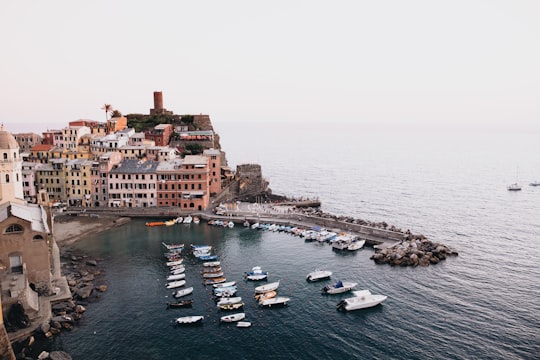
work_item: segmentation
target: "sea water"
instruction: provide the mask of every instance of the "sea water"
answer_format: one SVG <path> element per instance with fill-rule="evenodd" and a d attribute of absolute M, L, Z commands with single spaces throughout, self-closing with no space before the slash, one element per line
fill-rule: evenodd
<path fill-rule="evenodd" d="M 250 162 L 259 163 L 274 192 L 291 196 L 319 197 L 326 212 L 374 221 L 380 221 L 426 235 L 431 241 L 441 242 L 457 250 L 460 255 L 425 268 L 395 267 L 373 264 L 371 247 L 344 254 L 333 251 L 328 244 L 310 243 L 287 234 L 257 231 L 238 226 L 233 229 L 212 227 L 206 223 L 147 228 L 140 219 L 80 242 L 76 246 L 93 256 L 102 258 L 109 287 L 99 302 L 90 305 L 79 326 L 54 338 L 51 349 L 63 349 L 79 359 L 355 359 L 534 359 L 540 352 L 540 270 L 538 265 L 540 222 L 540 188 L 527 186 L 528 182 L 540 178 L 540 161 L 537 150 L 537 138 L 532 134 L 507 134 L 365 133 L 344 128 L 314 126 L 298 128 L 242 124 L 217 127 L 230 166 Z M 211 287 L 202 285 L 201 263 L 194 258 L 186 257 L 186 286 L 194 286 L 192 309 L 167 309 L 165 303 L 172 300 L 172 291 L 165 288 L 166 269 L 161 241 L 213 245 L 227 279 L 238 281 L 238 295 L 244 298 L 246 319 L 254 324 L 249 328 L 238 328 L 233 324 L 219 324 L 220 313 L 212 298 Z M 335 304 L 352 294 L 322 295 L 320 290 L 324 285 L 341 279 L 358 282 L 358 289 L 369 289 L 372 293 L 387 295 L 388 299 L 379 307 L 353 312 L 337 312 Z M 287 307 L 264 309 L 258 307 L 253 297 L 255 287 L 262 283 L 243 281 L 243 273 L 258 265 L 270 273 L 268 281 L 280 280 L 279 295 L 292 298 Z M 197 326 L 181 327 L 173 325 L 175 317 L 204 314 L 203 324 Z M 334 271 L 331 280 L 307 283 L 306 275 L 317 268 Z M 517 179 L 524 184 L 522 192 L 508 192 L 505 187 Z"/>

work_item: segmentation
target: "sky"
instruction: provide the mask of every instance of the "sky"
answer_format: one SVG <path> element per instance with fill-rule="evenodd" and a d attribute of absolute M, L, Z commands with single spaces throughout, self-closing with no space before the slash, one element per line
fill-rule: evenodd
<path fill-rule="evenodd" d="M 455 128 L 485 130 L 540 132 L 540 0 L 347 0 L 339 1 L 299 0 L 260 2 L 251 0 L 157 1 L 98 0 L 88 1 L 59 0 L 41 1 L 2 0 L 0 15 L 0 122 L 11 132 L 38 132 L 66 127 L 69 121 L 84 119 L 105 121 L 104 103 L 123 113 L 148 113 L 153 106 L 153 91 L 162 91 L 165 108 L 177 114 L 209 114 L 216 129 L 232 122 L 290 124 L 339 124 L 359 131 L 370 128 L 395 129 L 428 128 L 445 130 Z"/>

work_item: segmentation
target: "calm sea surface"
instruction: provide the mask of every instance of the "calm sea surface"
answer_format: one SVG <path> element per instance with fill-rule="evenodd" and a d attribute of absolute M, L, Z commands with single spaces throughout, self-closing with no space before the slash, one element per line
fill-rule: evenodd
<path fill-rule="evenodd" d="M 376 265 L 369 258 L 374 251 L 368 247 L 351 254 L 341 255 L 326 245 L 310 243 L 283 233 L 270 233 L 237 227 L 233 229 L 216 228 L 202 223 L 159 228 L 146 228 L 142 219 L 78 243 L 81 249 L 104 260 L 109 288 L 98 303 L 90 305 L 80 326 L 55 338 L 52 348 L 66 350 L 78 359 L 376 359 L 534 359 L 540 354 L 540 267 L 538 261 L 540 249 L 540 189 L 528 186 L 529 182 L 540 178 L 540 158 L 538 154 L 538 136 L 533 134 L 464 135 L 460 134 L 400 134 L 362 133 L 346 127 L 327 129 L 321 125 L 300 129 L 253 125 L 228 125 L 217 129 L 231 166 L 248 162 L 260 163 L 275 193 L 293 196 L 320 197 L 325 212 L 388 223 L 444 243 L 458 250 L 459 256 L 427 268 L 407 268 Z M 201 263 L 187 259 L 187 285 L 195 287 L 193 309 L 166 309 L 165 303 L 171 300 L 171 291 L 165 289 L 166 269 L 161 241 L 214 245 L 228 280 L 238 280 L 238 294 L 244 298 L 246 318 L 254 326 L 244 329 L 219 323 L 220 313 L 213 302 L 210 288 L 202 285 Z M 363 311 L 344 313 L 336 311 L 335 304 L 349 295 L 322 296 L 319 289 L 329 282 L 306 283 L 305 276 L 316 268 L 333 270 L 332 282 L 341 279 L 359 282 L 359 288 L 389 296 L 382 306 Z M 242 282 L 242 274 L 257 265 L 270 272 L 269 281 L 281 280 L 279 294 L 292 298 L 288 307 L 260 310 L 253 299 L 253 288 L 261 283 Z M 202 326 L 174 327 L 173 318 L 188 315 L 205 315 Z M 505 187 L 517 179 L 524 185 L 522 192 L 508 192 Z"/>

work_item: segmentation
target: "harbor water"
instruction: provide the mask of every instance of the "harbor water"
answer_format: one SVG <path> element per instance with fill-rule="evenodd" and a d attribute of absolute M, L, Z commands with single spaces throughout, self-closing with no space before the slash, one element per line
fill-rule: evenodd
<path fill-rule="evenodd" d="M 540 161 L 535 134 L 420 134 L 364 133 L 343 128 L 338 132 L 320 125 L 301 128 L 242 124 L 217 129 L 231 166 L 248 162 L 259 163 L 274 192 L 291 196 L 319 197 L 325 212 L 373 221 L 380 221 L 426 235 L 430 240 L 443 243 L 457 250 L 460 255 L 428 267 L 395 267 L 375 264 L 371 259 L 372 247 L 345 254 L 333 251 L 328 244 L 311 243 L 284 233 L 264 232 L 237 226 L 233 229 L 213 227 L 205 223 L 146 228 L 142 219 L 78 242 L 77 248 L 102 260 L 109 289 L 99 301 L 90 305 L 79 326 L 54 338 L 50 348 L 65 350 L 77 359 L 346 359 L 534 359 L 540 354 L 540 270 L 538 263 L 540 223 L 540 187 L 527 186 L 529 182 L 540 178 Z M 202 285 L 202 263 L 186 255 L 186 286 L 194 286 L 193 308 L 167 309 L 165 303 L 172 300 L 172 291 L 165 288 L 166 269 L 162 243 L 212 244 L 227 278 L 238 282 L 238 295 L 244 297 L 246 320 L 252 323 L 251 328 L 238 328 L 233 324 L 220 324 L 219 319 L 224 314 L 218 310 L 212 297 L 211 287 Z M 351 294 L 321 295 L 321 287 L 337 280 L 358 281 L 358 288 L 389 296 L 383 304 L 371 309 L 340 313 L 334 305 Z M 243 273 L 258 265 L 270 273 L 268 282 L 280 280 L 279 295 L 291 298 L 287 307 L 259 308 L 253 297 L 254 287 L 262 283 L 243 281 Z M 173 325 L 175 317 L 204 314 L 202 325 L 182 327 Z M 306 274 L 316 269 L 332 270 L 331 280 L 312 283 L 306 282 Z M 521 192 L 509 192 L 505 188 L 517 179 L 524 185 Z"/>

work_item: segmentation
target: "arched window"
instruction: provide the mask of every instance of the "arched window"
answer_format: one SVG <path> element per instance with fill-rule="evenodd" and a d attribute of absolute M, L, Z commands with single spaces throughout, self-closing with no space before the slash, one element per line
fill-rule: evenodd
<path fill-rule="evenodd" d="M 8 183 L 10 182 L 9 174 L 6 174 L 5 177 L 5 182 Z"/>
<path fill-rule="evenodd" d="M 33 238 L 34 241 L 42 240 L 44 239 L 43 236 L 38 234 L 39 235 L 35 235 Z"/>
<path fill-rule="evenodd" d="M 5 229 L 4 233 L 6 234 L 19 233 L 23 232 L 23 229 L 21 225 L 17 224 L 11 224 Z"/>

